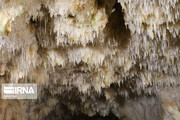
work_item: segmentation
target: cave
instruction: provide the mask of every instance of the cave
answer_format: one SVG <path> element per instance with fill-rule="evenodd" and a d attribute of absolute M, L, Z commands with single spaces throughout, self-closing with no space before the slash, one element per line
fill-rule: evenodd
<path fill-rule="evenodd" d="M 0 89 L 1 93 L 0 104 L 0 120 L 180 120 L 180 0 L 74 0 L 0 0 Z M 22 91 L 24 86 L 32 86 L 34 93 L 30 95 Z"/>

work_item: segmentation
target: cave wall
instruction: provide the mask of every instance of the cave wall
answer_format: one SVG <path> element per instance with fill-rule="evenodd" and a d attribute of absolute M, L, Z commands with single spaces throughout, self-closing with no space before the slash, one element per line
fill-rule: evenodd
<path fill-rule="evenodd" d="M 114 119 L 141 120 L 180 120 L 180 55 L 180 1 L 178 0 L 113 0 L 0 0 L 0 83 L 38 83 L 38 100 L 6 100 L 0 99 L 0 119 L 4 120 L 49 119 L 110 119 L 112 115 Z"/>

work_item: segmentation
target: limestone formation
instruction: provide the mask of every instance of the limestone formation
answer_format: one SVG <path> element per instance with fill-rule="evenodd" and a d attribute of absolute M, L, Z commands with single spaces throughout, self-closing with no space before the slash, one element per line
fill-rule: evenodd
<path fill-rule="evenodd" d="M 0 120 L 53 120 L 57 119 L 64 120 L 104 119 L 137 120 L 180 120 L 180 0 L 79 0 L 0 0 L 0 83 L 38 83 L 38 100 L 8 100 L 0 99 Z"/>

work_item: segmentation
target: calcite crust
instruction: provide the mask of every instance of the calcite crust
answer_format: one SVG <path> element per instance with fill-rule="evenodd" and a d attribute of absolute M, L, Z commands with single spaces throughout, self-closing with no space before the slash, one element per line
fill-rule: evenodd
<path fill-rule="evenodd" d="M 152 119 L 157 120 L 161 119 L 168 120 L 180 120 L 180 106 L 180 92 L 178 91 L 180 83 L 180 0 L 80 0 L 0 0 L 0 83 L 36 83 L 39 85 L 38 92 L 38 99 L 33 101 L 21 100 L 4 100 L 0 99 L 0 119 L 7 120 L 16 119 L 21 120 L 47 119 L 56 108 L 60 110 L 55 112 L 61 116 L 65 116 L 64 105 L 73 114 L 81 113 L 90 116 L 96 115 L 105 116 L 111 113 L 120 118 L 127 115 L 127 119 L 139 120 L 150 119 L 150 115 L 154 114 Z M 132 108 L 144 104 L 148 105 L 160 112 L 154 113 L 152 112 L 144 118 L 137 117 L 132 110 Z M 168 88 L 170 90 L 175 89 L 176 99 L 167 99 L 162 95 Z M 140 102 L 134 103 L 131 96 L 138 96 Z M 127 99 L 126 106 L 122 107 L 121 102 L 123 98 Z M 161 114 L 161 107 L 167 114 Z M 153 97 L 147 100 L 146 95 Z M 155 101 L 159 104 L 154 107 Z M 157 99 L 154 95 L 160 96 Z M 136 110 L 140 113 L 143 111 Z M 174 104 L 167 104 L 170 102 Z"/>

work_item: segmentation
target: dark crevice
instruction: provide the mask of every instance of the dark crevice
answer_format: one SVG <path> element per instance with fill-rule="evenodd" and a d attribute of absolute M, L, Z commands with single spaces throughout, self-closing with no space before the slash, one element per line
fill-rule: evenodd
<path fill-rule="evenodd" d="M 113 12 L 109 18 L 109 21 L 107 25 L 106 24 L 105 32 L 106 32 L 108 37 L 106 42 L 108 43 L 109 40 L 111 40 L 110 44 L 111 43 L 115 42 L 112 40 L 116 40 L 114 41 L 118 42 L 118 47 L 121 49 L 126 49 L 129 44 L 130 32 L 129 28 L 126 27 L 124 19 L 124 13 L 122 12 L 122 8 L 120 3 L 116 3 L 113 8 L 114 8 L 115 11 Z"/>

